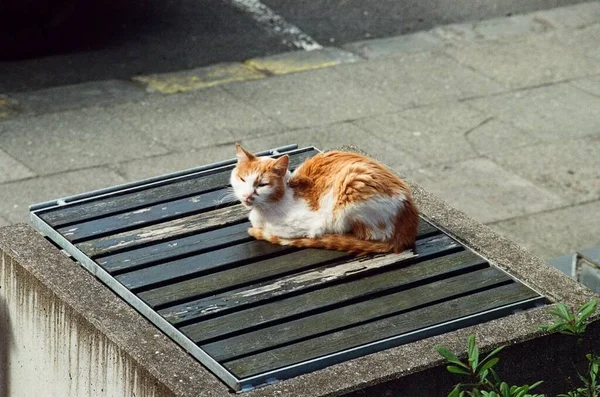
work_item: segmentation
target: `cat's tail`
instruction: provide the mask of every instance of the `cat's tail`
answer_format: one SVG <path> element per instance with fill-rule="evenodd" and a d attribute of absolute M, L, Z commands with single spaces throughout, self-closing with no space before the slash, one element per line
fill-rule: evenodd
<path fill-rule="evenodd" d="M 318 238 L 282 238 L 265 233 L 261 228 L 249 228 L 248 233 L 253 237 L 260 240 L 265 240 L 275 244 L 304 248 L 317 248 L 342 251 L 358 255 L 364 255 L 372 253 L 383 253 L 396 252 L 396 242 L 362 240 L 351 235 L 341 234 L 330 234 L 324 235 Z"/>

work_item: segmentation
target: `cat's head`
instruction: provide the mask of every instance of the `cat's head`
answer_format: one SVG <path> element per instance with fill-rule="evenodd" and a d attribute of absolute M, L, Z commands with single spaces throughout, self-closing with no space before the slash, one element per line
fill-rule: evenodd
<path fill-rule="evenodd" d="M 265 157 L 258 157 L 236 144 L 237 159 L 238 161 L 236 166 L 232 171 L 230 181 L 236 196 L 246 208 L 255 206 L 259 207 L 279 201 L 283 198 L 285 191 L 285 186 L 288 172 L 289 157 L 285 155 L 277 159 Z"/>

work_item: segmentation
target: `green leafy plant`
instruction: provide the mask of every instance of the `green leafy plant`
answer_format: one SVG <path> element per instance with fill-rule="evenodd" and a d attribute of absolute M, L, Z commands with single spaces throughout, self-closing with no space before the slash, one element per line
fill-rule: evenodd
<path fill-rule="evenodd" d="M 540 326 L 541 329 L 550 332 L 558 332 L 569 335 L 578 336 L 582 336 L 584 333 L 589 322 L 588 321 L 589 317 L 597 310 L 598 299 L 593 299 L 580 307 L 575 314 L 572 310 L 571 310 L 563 303 L 559 303 L 553 308 L 548 311 L 555 317 L 555 321 L 553 324 Z"/>
<path fill-rule="evenodd" d="M 498 354 L 504 347 L 499 347 L 486 356 L 483 360 L 480 360 L 478 347 L 476 343 L 475 335 L 469 335 L 467 345 L 467 361 L 463 362 L 454 354 L 442 346 L 437 346 L 437 350 L 449 363 L 447 370 L 452 373 L 469 377 L 470 382 L 456 384 L 447 397 L 544 397 L 540 394 L 530 394 L 531 390 L 540 385 L 541 381 L 535 383 L 531 385 L 515 386 L 510 386 L 499 377 L 493 367 L 499 362 Z M 555 332 L 578 337 L 581 344 L 584 340 L 584 334 L 592 316 L 598 307 L 598 300 L 594 299 L 584 304 L 576 311 L 571 310 L 563 303 L 559 303 L 548 312 L 554 316 L 554 323 L 540 326 L 540 328 L 548 332 Z M 591 352 L 586 355 L 588 362 L 588 370 L 586 376 L 578 375 L 583 383 L 583 387 L 579 387 L 558 397 L 600 397 L 600 355 L 594 352 L 596 344 L 589 345 Z"/>
<path fill-rule="evenodd" d="M 600 356 L 592 354 L 587 354 L 586 357 L 589 361 L 588 368 L 588 373 L 587 377 L 580 375 L 579 376 L 584 385 L 584 386 L 571 391 L 566 394 L 560 394 L 559 397 L 600 397 L 600 386 L 598 383 L 600 363 Z"/>
<path fill-rule="evenodd" d="M 480 360 L 479 352 L 474 333 L 468 337 L 467 345 L 468 349 L 466 362 L 459 360 L 457 356 L 444 347 L 439 346 L 435 349 L 451 364 L 447 366 L 447 370 L 452 373 L 468 376 L 470 379 L 470 383 L 458 383 L 448 395 L 448 397 L 537 397 L 543 395 L 529 394 L 530 391 L 543 382 L 537 382 L 532 385 L 516 386 L 510 386 L 501 380 L 493 367 L 500 361 L 497 355 L 505 346 L 499 347 Z"/>

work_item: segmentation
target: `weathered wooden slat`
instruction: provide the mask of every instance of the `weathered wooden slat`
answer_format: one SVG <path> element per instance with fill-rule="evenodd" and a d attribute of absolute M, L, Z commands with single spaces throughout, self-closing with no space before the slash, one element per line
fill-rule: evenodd
<path fill-rule="evenodd" d="M 238 309 L 264 301 L 304 290 L 320 288 L 346 279 L 361 277 L 388 266 L 399 266 L 402 260 L 409 260 L 417 257 L 421 260 L 460 248 L 457 242 L 444 235 L 439 235 L 417 241 L 417 255 L 410 251 L 399 254 L 359 260 L 354 260 L 317 269 L 298 273 L 266 282 L 260 283 L 180 304 L 167 309 L 160 310 L 159 314 L 171 318 L 175 316 L 180 319 L 187 318 L 199 320 L 203 317 L 227 310 Z"/>
<path fill-rule="evenodd" d="M 241 205 L 235 205 L 233 206 L 194 215 L 179 219 L 174 220 L 112 235 L 76 244 L 76 247 L 86 254 L 92 257 L 114 253 L 134 247 L 162 241 L 166 239 L 170 239 L 180 236 L 185 236 L 194 233 L 198 233 L 221 226 L 225 226 L 247 218 L 249 212 Z"/>
<path fill-rule="evenodd" d="M 458 272 L 467 272 L 487 265 L 485 260 L 469 251 L 462 251 L 456 253 L 417 263 L 364 278 L 358 279 L 348 283 L 334 285 L 327 287 L 244 310 L 205 320 L 182 327 L 179 330 L 196 343 L 202 343 L 211 339 L 225 337 L 229 334 L 264 325 L 318 310 L 325 310 L 330 307 L 352 300 L 362 299 L 387 290 L 393 289 L 406 288 L 417 283 L 421 283 L 449 276 Z M 171 313 L 172 318 L 166 317 L 172 324 L 177 324 L 177 320 L 184 318 L 182 313 Z"/>
<path fill-rule="evenodd" d="M 256 262 L 243 266 L 171 284 L 139 293 L 139 297 L 152 307 L 168 305 L 176 302 L 198 298 L 203 295 L 219 293 L 224 290 L 248 284 L 253 282 L 304 270 L 320 264 L 325 264 L 333 261 L 337 262 L 349 258 L 348 254 L 337 251 L 310 249 L 298 251 Z"/>
<path fill-rule="evenodd" d="M 148 288 L 169 282 L 173 282 L 218 269 L 233 267 L 241 263 L 245 263 L 276 254 L 282 254 L 296 249 L 291 247 L 272 244 L 265 241 L 252 241 L 240 244 L 169 262 L 115 276 L 116 279 L 129 289 L 133 290 L 143 288 Z"/>
<path fill-rule="evenodd" d="M 229 226 L 194 235 L 131 250 L 108 256 L 96 258 L 96 262 L 111 274 L 117 272 L 130 271 L 149 264 L 168 260 L 174 258 L 190 255 L 213 249 L 221 248 L 226 245 L 232 245 L 253 240 L 246 231 L 250 226 L 249 221 Z"/>
<path fill-rule="evenodd" d="M 213 286 L 213 292 L 229 287 L 233 287 L 237 284 L 246 284 L 250 282 L 274 276 L 279 273 L 287 273 L 295 269 L 299 271 L 317 264 L 319 260 L 325 263 L 335 259 L 339 261 L 350 256 L 348 254 L 340 252 L 320 250 L 304 250 L 302 254 L 292 253 L 245 266 L 225 274 L 219 273 L 212 275 L 195 278 L 153 289 L 140 293 L 140 297 L 153 307 L 158 305 L 162 306 L 183 300 L 188 301 L 196 297 L 210 292 L 209 286 Z M 419 225 L 418 238 L 429 237 L 432 232 L 438 232 L 435 228 L 423 220 Z"/>
<path fill-rule="evenodd" d="M 484 288 L 490 288 L 498 284 L 510 282 L 510 276 L 496 268 L 490 267 L 480 270 L 386 295 L 294 320 L 235 336 L 202 345 L 203 349 L 217 361 L 226 361 L 256 352 L 273 348 L 326 333 L 346 328 L 351 326 L 405 311 L 418 306 L 430 304 Z"/>
<path fill-rule="evenodd" d="M 530 289 L 519 283 L 512 283 L 500 287 L 428 306 L 364 324 L 278 348 L 224 363 L 224 366 L 239 378 L 246 378 L 254 375 L 325 355 L 330 354 L 387 338 L 407 333 L 497 308 L 537 297 L 538 295 Z M 439 333 L 465 326 L 477 321 L 473 319 L 465 319 L 462 323 L 458 319 L 454 324 L 440 327 Z M 430 335 L 436 332 L 429 330 Z"/>
<path fill-rule="evenodd" d="M 215 171 L 209 170 L 200 174 L 174 182 L 119 195 L 101 198 L 83 203 L 70 205 L 40 213 L 39 216 L 50 225 L 56 228 L 109 214 L 141 208 L 158 203 L 194 195 L 199 193 L 228 185 L 230 173 L 235 166 L 231 165 Z M 290 155 L 290 167 L 296 167 L 308 158 L 318 153 L 315 149 Z"/>
<path fill-rule="evenodd" d="M 212 209 L 225 207 L 239 200 L 228 195 L 227 189 L 219 189 L 190 197 L 162 203 L 139 209 L 88 221 L 64 227 L 57 231 L 70 241 L 76 242 L 98 236 L 118 233 L 122 231 L 141 227 L 145 225 L 183 217 Z"/>

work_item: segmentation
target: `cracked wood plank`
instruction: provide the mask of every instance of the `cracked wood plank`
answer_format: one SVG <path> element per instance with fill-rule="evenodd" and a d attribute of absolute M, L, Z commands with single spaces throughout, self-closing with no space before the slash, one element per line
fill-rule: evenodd
<path fill-rule="evenodd" d="M 335 282 L 340 282 L 351 277 L 363 277 L 376 271 L 389 266 L 398 266 L 404 261 L 417 258 L 422 259 L 445 252 L 449 252 L 460 249 L 460 245 L 455 241 L 444 235 L 438 235 L 417 241 L 417 253 L 406 251 L 402 253 L 351 261 L 291 275 L 277 279 L 256 284 L 173 306 L 167 309 L 160 310 L 159 314 L 173 319 L 173 315 L 168 313 L 183 313 L 177 316 L 180 321 L 186 318 L 199 320 L 203 317 L 227 310 L 240 309 L 260 302 L 310 289 L 322 288 Z"/>
<path fill-rule="evenodd" d="M 303 250 L 304 254 L 289 254 L 283 257 L 278 257 L 256 263 L 250 263 L 245 266 L 236 268 L 235 272 L 224 274 L 220 280 L 220 273 L 213 275 L 208 275 L 168 285 L 140 293 L 140 297 L 152 306 L 162 306 L 183 300 L 190 300 L 209 293 L 209 286 L 213 286 L 212 293 L 227 287 L 235 287 L 237 277 L 237 284 L 244 284 L 276 275 L 272 270 L 278 269 L 282 272 L 288 272 L 302 269 L 317 263 L 316 260 L 321 260 L 325 263 L 335 259 L 338 260 L 349 257 L 348 253 L 320 250 Z M 420 221 L 417 238 L 424 238 L 439 231 L 425 221 Z M 225 281 L 224 284 L 217 280 Z M 209 284 L 208 279 L 213 280 Z M 289 263 L 280 263 L 285 261 Z"/>
<path fill-rule="evenodd" d="M 435 280 L 461 272 L 467 272 L 487 265 L 485 260 L 469 251 L 462 251 L 456 253 L 409 265 L 346 283 L 334 285 L 287 298 L 270 302 L 238 312 L 231 313 L 197 322 L 180 328 L 181 332 L 196 343 L 202 343 L 208 340 L 227 337 L 231 334 L 241 332 L 246 329 L 261 327 L 288 319 L 292 319 L 311 312 L 326 310 L 327 308 L 369 297 L 391 289 L 408 288 L 416 283 L 421 283 Z M 175 315 L 164 317 L 176 326 L 184 313 L 173 313 Z"/>
<path fill-rule="evenodd" d="M 456 296 L 485 288 L 512 281 L 508 275 L 496 268 L 489 267 L 483 269 L 385 295 L 293 320 L 202 345 L 203 349 L 217 361 L 226 361 L 248 355 L 319 335 L 332 332 L 376 319 L 411 310 L 415 307 L 431 304 L 437 301 L 449 299 Z"/>
<path fill-rule="evenodd" d="M 437 327 L 427 331 L 426 336 L 439 334 L 488 320 L 479 318 L 475 315 L 492 310 L 497 312 L 493 317 L 498 317 L 509 314 L 515 308 L 503 309 L 504 306 L 526 301 L 520 308 L 527 308 L 544 299 L 533 291 L 520 283 L 511 283 L 463 297 L 456 298 L 388 317 L 295 343 L 226 362 L 223 365 L 239 378 L 244 378 L 268 371 L 309 360 L 396 336 L 404 335 L 404 339 L 382 343 L 375 349 L 365 351 L 356 350 L 338 358 L 337 362 L 419 339 L 424 337 L 423 333 L 409 334 L 427 327 Z M 490 313 L 485 318 L 489 319 Z"/>
<path fill-rule="evenodd" d="M 76 247 L 86 254 L 91 257 L 112 253 L 138 246 L 158 242 L 179 236 L 183 236 L 234 223 L 247 218 L 248 210 L 241 205 L 235 205 L 233 206 L 202 213 L 157 224 L 133 230 L 122 232 L 117 234 L 83 242 L 75 245 Z"/>

